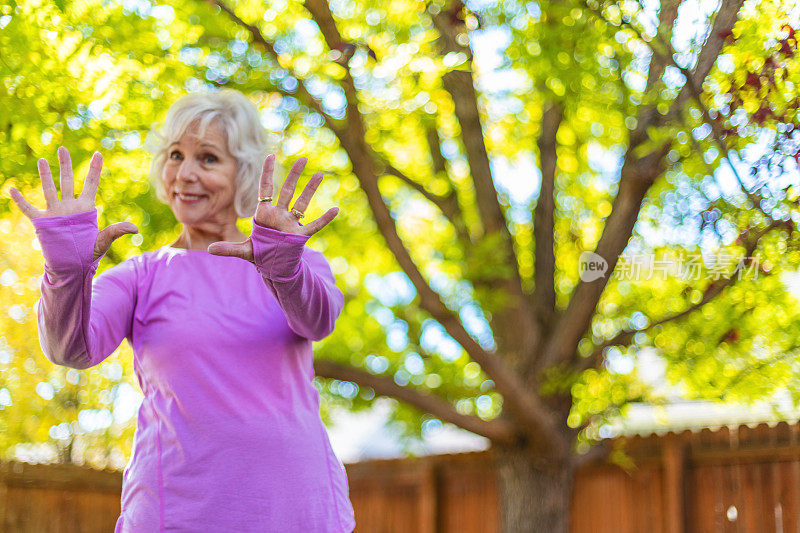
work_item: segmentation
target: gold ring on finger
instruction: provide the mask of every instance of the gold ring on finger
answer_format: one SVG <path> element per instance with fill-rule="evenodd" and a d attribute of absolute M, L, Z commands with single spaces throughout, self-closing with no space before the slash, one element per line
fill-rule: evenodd
<path fill-rule="evenodd" d="M 270 202 L 270 204 L 273 200 L 273 198 L 272 196 L 269 196 L 265 197 L 259 197 L 259 202 Z"/>
<path fill-rule="evenodd" d="M 295 216 L 298 220 L 303 218 L 304 217 L 304 213 L 294 208 L 292 208 L 290 212 L 291 212 L 291 214 Z"/>

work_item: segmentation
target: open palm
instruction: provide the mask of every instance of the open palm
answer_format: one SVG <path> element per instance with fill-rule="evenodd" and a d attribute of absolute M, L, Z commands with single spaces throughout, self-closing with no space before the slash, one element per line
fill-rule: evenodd
<path fill-rule="evenodd" d="M 71 159 L 68 150 L 61 146 L 58 150 L 60 173 L 61 200 L 59 200 L 48 162 L 43 158 L 38 160 L 38 170 L 46 203 L 46 209 L 42 211 L 33 207 L 15 187 L 10 189 L 11 198 L 24 214 L 30 219 L 59 216 L 89 211 L 95 208 L 95 199 L 102 168 L 102 156 L 98 151 L 93 154 L 81 194 L 75 198 L 74 189 L 74 180 Z M 125 234 L 138 233 L 138 228 L 130 222 L 118 222 L 108 226 L 99 232 L 94 248 L 93 261 L 105 254 L 108 250 L 113 241 Z"/>
<path fill-rule="evenodd" d="M 254 216 L 254 222 L 262 226 L 288 233 L 311 236 L 323 228 L 334 219 L 338 212 L 338 207 L 331 208 L 318 218 L 307 224 L 300 224 L 299 219 L 292 211 L 304 213 L 323 178 L 322 172 L 315 173 L 303 190 L 290 211 L 289 206 L 294 195 L 298 179 L 307 162 L 307 158 L 300 158 L 292 166 L 282 187 L 276 204 L 274 205 L 269 201 L 259 201 Z M 235 256 L 254 262 L 254 255 L 252 242 L 249 236 L 244 242 L 219 241 L 211 244 L 208 249 L 209 254 Z M 259 199 L 272 198 L 273 188 L 274 155 L 269 155 L 265 160 L 259 185 Z"/>

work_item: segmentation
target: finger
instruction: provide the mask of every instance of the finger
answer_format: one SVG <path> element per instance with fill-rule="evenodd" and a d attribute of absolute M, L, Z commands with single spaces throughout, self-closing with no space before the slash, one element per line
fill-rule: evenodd
<path fill-rule="evenodd" d="M 61 197 L 62 201 L 66 199 L 74 199 L 74 183 L 71 159 L 68 150 L 62 146 L 58 150 L 60 169 L 60 177 Z"/>
<path fill-rule="evenodd" d="M 310 236 L 321 230 L 335 218 L 339 211 L 338 206 L 330 209 L 320 217 L 306 225 L 301 226 L 303 235 Z"/>
<path fill-rule="evenodd" d="M 252 262 L 254 259 L 252 243 L 249 239 L 243 242 L 234 242 L 220 241 L 212 243 L 207 249 L 208 252 L 215 255 L 238 257 Z"/>
<path fill-rule="evenodd" d="M 131 234 L 138 233 L 138 229 L 132 222 L 118 222 L 109 225 L 98 233 L 95 244 L 93 261 L 106 253 L 114 241 L 125 234 Z"/>
<path fill-rule="evenodd" d="M 270 197 L 273 193 L 273 177 L 275 156 L 271 154 L 268 155 L 263 164 L 261 178 L 259 186 L 259 198 Z"/>
<path fill-rule="evenodd" d="M 281 189 L 277 205 L 278 206 L 288 210 L 288 207 L 294 194 L 296 184 L 300 175 L 307 162 L 307 158 L 303 157 L 295 162 L 292 166 Z"/>
<path fill-rule="evenodd" d="M 102 156 L 99 152 L 95 152 L 91 158 L 89 169 L 80 197 L 84 199 L 88 199 L 94 202 L 100 178 L 102 167 Z"/>
<path fill-rule="evenodd" d="M 323 174 L 320 172 L 313 175 L 294 204 L 293 208 L 303 213 L 307 208 L 311 200 L 323 178 Z"/>
<path fill-rule="evenodd" d="M 16 188 L 12 187 L 11 186 L 10 191 L 11 198 L 20 209 L 29 219 L 37 218 L 43 215 L 39 210 L 34 208 L 21 194 Z"/>
<path fill-rule="evenodd" d="M 58 202 L 58 194 L 54 183 L 49 165 L 46 159 L 42 158 L 38 160 L 37 166 L 47 207 L 48 209 Z"/>

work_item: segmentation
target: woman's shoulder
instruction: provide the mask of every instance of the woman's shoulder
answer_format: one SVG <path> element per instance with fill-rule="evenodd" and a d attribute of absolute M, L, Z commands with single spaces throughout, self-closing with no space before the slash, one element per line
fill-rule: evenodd
<path fill-rule="evenodd" d="M 142 266 L 147 265 L 159 261 L 159 256 L 162 255 L 162 248 L 152 250 L 144 251 L 137 254 L 130 255 L 130 256 L 119 263 L 119 265 L 124 264 Z"/>
<path fill-rule="evenodd" d="M 130 276 L 140 279 L 144 278 L 152 271 L 153 265 L 159 262 L 162 254 L 161 249 L 154 249 L 156 250 L 146 251 L 132 255 L 107 268 L 100 273 L 99 276 L 117 277 Z"/>

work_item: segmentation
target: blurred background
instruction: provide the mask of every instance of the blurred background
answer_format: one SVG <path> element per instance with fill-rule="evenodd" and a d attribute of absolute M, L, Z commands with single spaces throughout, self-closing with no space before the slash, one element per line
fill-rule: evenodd
<path fill-rule="evenodd" d="M 9 462 L 56 463 L 121 470 L 127 462 L 141 395 L 126 342 L 106 362 L 83 372 L 48 363 L 38 345 L 35 309 L 44 262 L 32 226 L 7 196 L 12 185 L 36 206 L 45 206 L 35 165 L 41 156 L 57 169 L 57 146 L 69 147 L 79 183 L 95 149 L 105 157 L 97 204 L 100 226 L 129 219 L 141 233 L 115 242 L 98 270 L 173 241 L 180 228 L 148 184 L 147 134 L 180 95 L 232 86 L 252 98 L 276 144 L 279 164 L 310 158 L 300 185 L 318 170 L 326 176 L 308 216 L 315 218 L 328 204 L 341 207 L 338 218 L 308 244 L 326 254 L 347 302 L 333 335 L 315 346 L 317 385 L 334 450 L 346 464 L 373 459 L 508 448 L 518 435 L 566 473 L 578 467 L 561 456 L 595 460 L 594 449 L 619 466 L 632 464 L 624 449 L 609 445 L 640 435 L 800 419 L 800 331 L 798 105 L 800 101 L 797 45 L 800 5 L 794 1 L 623 0 L 549 1 L 281 0 L 266 2 L 112 0 L 0 1 L 0 419 L 0 457 Z M 508 532 L 527 520 L 518 497 L 499 491 L 497 519 Z M 590 250 L 607 263 L 601 280 L 587 280 L 581 254 Z M 713 511 L 729 522 L 741 521 L 741 503 L 734 519 L 723 501 Z M 568 505 L 550 523 L 565 527 Z M 507 473 L 498 477 L 498 491 L 512 482 Z M 550 480 L 568 494 L 574 486 Z"/>

